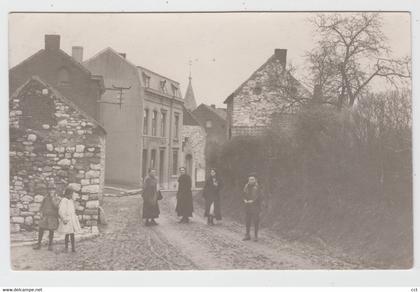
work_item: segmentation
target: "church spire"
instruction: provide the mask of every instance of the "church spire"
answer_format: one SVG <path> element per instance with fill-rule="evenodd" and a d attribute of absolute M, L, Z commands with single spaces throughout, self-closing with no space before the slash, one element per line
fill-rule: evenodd
<path fill-rule="evenodd" d="M 184 104 L 185 108 L 191 111 L 195 110 L 197 107 L 196 101 L 195 99 L 194 92 L 192 86 L 192 80 L 191 71 L 192 63 L 190 59 L 189 66 L 189 82 L 185 95 L 184 100 Z"/>

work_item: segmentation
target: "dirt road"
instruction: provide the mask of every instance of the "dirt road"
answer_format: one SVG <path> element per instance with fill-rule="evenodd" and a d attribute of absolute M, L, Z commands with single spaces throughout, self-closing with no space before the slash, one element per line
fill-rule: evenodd
<path fill-rule="evenodd" d="M 243 233 L 243 226 L 235 222 L 225 219 L 220 223 L 214 226 L 206 226 L 202 211 L 196 204 L 194 218 L 190 224 L 180 224 L 174 212 L 175 198 L 173 193 L 166 193 L 164 199 L 160 205 L 161 213 L 158 226 L 146 227 L 141 222 L 141 199 L 138 195 L 127 197 L 106 197 L 104 202 L 108 223 L 107 227 L 101 227 L 101 235 L 91 240 L 77 242 L 77 253 L 63 253 L 63 245 L 56 245 L 52 252 L 45 249 L 36 252 L 29 246 L 12 248 L 12 268 L 16 270 L 167 270 L 222 269 L 348 269 L 357 267 L 338 259 L 328 256 L 328 253 L 294 242 L 288 242 L 262 229 L 259 242 L 246 242 L 242 241 Z"/>

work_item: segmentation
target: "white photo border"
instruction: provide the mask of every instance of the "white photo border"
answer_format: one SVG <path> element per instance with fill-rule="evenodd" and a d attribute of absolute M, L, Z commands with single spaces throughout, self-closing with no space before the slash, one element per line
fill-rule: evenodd
<path fill-rule="evenodd" d="M 418 246 L 420 242 L 419 226 L 420 204 L 417 192 L 418 188 L 418 180 L 416 176 L 418 168 L 419 152 L 413 151 L 413 166 L 414 184 L 413 188 L 414 228 L 414 267 L 409 270 L 357 270 L 351 271 L 329 270 L 306 271 L 302 270 L 259 270 L 245 271 L 241 270 L 225 271 L 126 271 L 86 272 L 82 271 L 56 272 L 13 271 L 10 264 L 9 203 L 8 113 L 8 13 L 13 12 L 160 12 L 248 12 L 252 11 L 281 12 L 371 11 L 411 12 L 412 36 L 413 83 L 413 150 L 418 148 L 419 128 L 418 109 L 420 104 L 417 98 L 419 90 L 416 84 L 418 69 L 420 16 L 419 3 L 414 0 L 354 0 L 350 1 L 326 0 L 285 0 L 281 1 L 271 0 L 205 0 L 156 0 L 150 1 L 128 0 L 87 0 L 83 1 L 71 0 L 34 0 L 30 1 L 18 0 L 2 0 L 0 4 L 0 60 L 2 65 L 0 69 L 0 93 L 1 97 L 0 116 L 0 132 L 2 143 L 0 143 L 0 233 L 0 287 L 91 286 L 407 286 L 411 287 L 420 286 L 420 252 Z"/>

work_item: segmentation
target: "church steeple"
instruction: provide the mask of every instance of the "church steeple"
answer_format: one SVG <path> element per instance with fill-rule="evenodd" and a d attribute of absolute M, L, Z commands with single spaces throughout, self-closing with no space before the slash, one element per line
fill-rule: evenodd
<path fill-rule="evenodd" d="M 191 67 L 192 64 L 190 60 L 189 67 L 190 65 L 189 82 L 185 95 L 184 100 L 184 104 L 185 108 L 191 111 L 195 110 L 197 107 L 197 106 L 194 93 L 192 86 Z"/>

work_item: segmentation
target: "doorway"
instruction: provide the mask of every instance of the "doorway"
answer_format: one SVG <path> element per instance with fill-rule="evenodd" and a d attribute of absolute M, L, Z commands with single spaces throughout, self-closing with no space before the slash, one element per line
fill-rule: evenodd
<path fill-rule="evenodd" d="M 192 166 L 193 161 L 192 160 L 192 156 L 191 154 L 187 154 L 185 158 L 185 161 L 186 173 L 190 175 L 190 176 L 192 175 L 192 171 L 193 165 Z"/>

